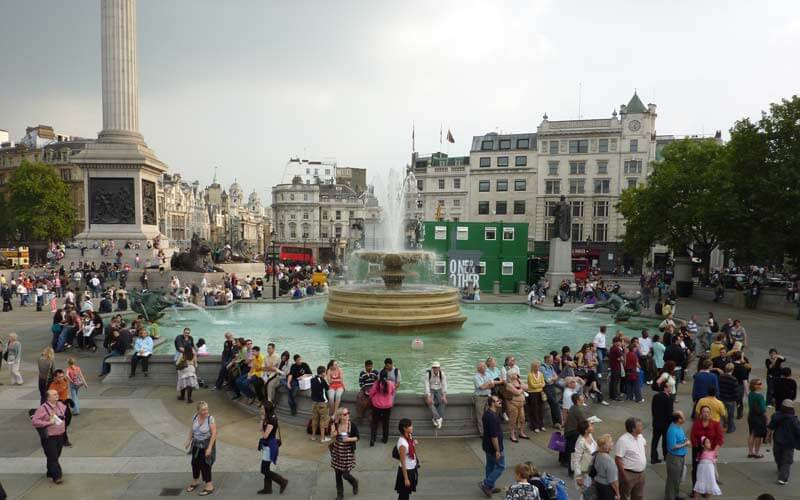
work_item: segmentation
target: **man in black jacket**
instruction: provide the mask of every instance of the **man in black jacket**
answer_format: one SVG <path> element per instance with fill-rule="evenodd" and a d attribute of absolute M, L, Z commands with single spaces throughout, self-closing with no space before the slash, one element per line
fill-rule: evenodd
<path fill-rule="evenodd" d="M 663 357 L 664 361 L 675 361 L 676 367 L 680 367 L 682 372 L 686 363 L 685 352 L 680 343 L 680 338 L 677 336 L 673 336 L 671 342 L 666 349 Z M 681 380 L 684 378 L 684 374 L 681 373 L 678 379 Z"/>
<path fill-rule="evenodd" d="M 175 337 L 174 344 L 176 352 L 176 360 L 180 353 L 183 353 L 186 348 L 194 348 L 194 340 L 191 334 L 190 328 L 184 328 L 182 333 L 183 334 Z"/>
<path fill-rule="evenodd" d="M 651 464 L 657 464 L 662 462 L 658 454 L 658 447 L 659 439 L 661 442 L 662 454 L 666 458 L 667 450 L 666 433 L 671 423 L 673 410 L 673 401 L 671 397 L 671 389 L 669 384 L 665 383 L 661 387 L 661 391 L 654 395 L 651 406 L 653 431 L 651 443 Z"/>
<path fill-rule="evenodd" d="M 221 363 L 218 375 L 214 388 L 218 390 L 222 388 L 223 384 L 228 380 L 228 365 L 234 358 L 236 354 L 236 344 L 232 333 L 227 331 L 224 335 L 225 339 L 221 356 Z"/>

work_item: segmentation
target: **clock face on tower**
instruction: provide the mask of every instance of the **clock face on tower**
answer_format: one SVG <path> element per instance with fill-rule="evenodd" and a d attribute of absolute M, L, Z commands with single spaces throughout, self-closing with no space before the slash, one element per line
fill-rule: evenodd
<path fill-rule="evenodd" d="M 629 129 L 632 131 L 638 131 L 641 127 L 641 123 L 637 120 L 632 120 L 629 124 Z"/>

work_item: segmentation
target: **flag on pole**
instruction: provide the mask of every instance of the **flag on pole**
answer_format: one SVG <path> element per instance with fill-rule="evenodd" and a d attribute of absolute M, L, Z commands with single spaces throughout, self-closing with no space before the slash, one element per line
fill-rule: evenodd
<path fill-rule="evenodd" d="M 443 131 L 442 125 L 440 122 L 440 147 L 442 143 Z"/>
<path fill-rule="evenodd" d="M 454 138 L 449 128 L 448 130 L 447 137 L 447 141 L 450 143 L 454 143 Z"/>
<path fill-rule="evenodd" d="M 412 152 L 415 152 L 415 124 L 412 120 Z"/>

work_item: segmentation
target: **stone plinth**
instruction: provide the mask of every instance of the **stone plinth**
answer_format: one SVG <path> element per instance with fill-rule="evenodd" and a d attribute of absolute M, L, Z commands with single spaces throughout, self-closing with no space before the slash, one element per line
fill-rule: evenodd
<path fill-rule="evenodd" d="M 557 237 L 550 240 L 550 249 L 548 265 L 548 270 L 545 275 L 546 279 L 550 282 L 551 289 L 557 290 L 560 283 L 564 280 L 573 280 L 574 276 L 572 270 L 572 245 L 571 240 L 564 241 Z"/>

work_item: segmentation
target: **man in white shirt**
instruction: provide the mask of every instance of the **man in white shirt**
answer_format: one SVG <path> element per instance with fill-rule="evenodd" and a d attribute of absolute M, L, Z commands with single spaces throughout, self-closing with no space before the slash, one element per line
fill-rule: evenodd
<path fill-rule="evenodd" d="M 602 378 L 605 373 L 605 360 L 607 356 L 606 341 L 606 325 L 601 325 L 599 331 L 594 337 L 593 342 L 597 350 L 598 365 L 597 370 L 598 378 Z"/>
<path fill-rule="evenodd" d="M 616 464 L 619 472 L 620 490 L 620 496 L 622 500 L 643 500 L 643 496 L 645 484 L 645 469 L 647 464 L 646 453 L 646 441 L 642 434 L 644 425 L 640 419 L 632 417 L 625 420 L 626 433 L 617 440 L 614 452 Z"/>
<path fill-rule="evenodd" d="M 426 404 L 431 411 L 433 424 L 435 428 L 440 429 L 442 425 L 445 407 L 447 403 L 447 379 L 438 361 L 434 361 L 430 369 L 425 372 L 424 379 L 424 396 Z"/>

